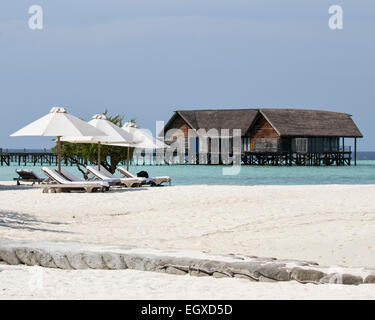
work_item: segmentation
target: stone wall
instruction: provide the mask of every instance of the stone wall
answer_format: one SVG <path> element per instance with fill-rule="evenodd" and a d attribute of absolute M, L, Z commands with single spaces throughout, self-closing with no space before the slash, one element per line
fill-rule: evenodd
<path fill-rule="evenodd" d="M 318 284 L 327 283 L 357 285 L 365 283 L 375 283 L 375 270 L 367 269 L 355 269 L 323 267 L 314 262 L 293 260 L 285 260 L 252 256 L 228 255 L 216 255 L 196 252 L 166 251 L 147 249 L 141 249 L 132 247 L 106 246 L 70 242 L 30 241 L 13 241 L 0 239 L 0 260 L 11 265 L 23 264 L 30 266 L 40 266 L 49 268 L 70 269 L 105 269 L 109 270 L 130 269 L 145 271 L 159 272 L 176 275 L 211 276 L 218 278 L 226 277 L 246 279 L 250 281 L 272 282 L 277 281 L 289 281 L 293 280 L 303 283 L 311 283 Z"/>

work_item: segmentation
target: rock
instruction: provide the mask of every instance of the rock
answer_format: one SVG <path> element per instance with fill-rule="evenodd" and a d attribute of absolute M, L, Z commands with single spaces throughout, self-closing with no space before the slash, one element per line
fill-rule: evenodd
<path fill-rule="evenodd" d="M 12 265 L 17 265 L 21 263 L 14 250 L 10 248 L 0 248 L 0 259 L 6 262 L 7 264 Z"/>
<path fill-rule="evenodd" d="M 102 257 L 103 261 L 107 268 L 113 270 L 118 270 L 127 269 L 127 267 L 125 263 L 121 258 L 121 256 L 117 254 L 105 253 L 101 255 L 103 256 Z"/>
<path fill-rule="evenodd" d="M 132 254 L 134 255 L 128 254 L 126 254 L 121 256 L 123 260 L 129 269 L 137 270 L 142 271 L 152 271 L 153 267 L 151 266 L 153 265 L 151 261 L 147 256 L 143 256 L 138 254 Z"/>
<path fill-rule="evenodd" d="M 262 264 L 258 262 L 242 262 L 244 263 L 238 262 L 234 262 L 236 263 L 228 263 L 227 268 L 232 274 L 238 274 L 245 275 L 257 280 L 261 274 L 257 270 L 262 267 Z"/>
<path fill-rule="evenodd" d="M 68 261 L 72 268 L 78 270 L 85 269 L 89 269 L 89 267 L 85 261 L 83 253 L 69 252 L 65 254 L 65 255 Z"/>
<path fill-rule="evenodd" d="M 267 278 L 279 281 L 288 281 L 290 280 L 290 276 L 288 270 L 286 269 L 284 264 L 283 264 L 269 263 L 271 264 L 266 264 L 257 269 L 261 276 L 263 276 Z"/>
<path fill-rule="evenodd" d="M 138 270 L 143 269 L 143 264 L 142 267 L 139 266 L 140 262 L 138 258 L 133 256 L 129 254 L 124 254 L 126 255 L 121 255 L 121 257 L 124 262 L 129 269 L 133 269 Z"/>
<path fill-rule="evenodd" d="M 46 252 L 44 252 L 44 253 L 40 255 L 39 260 L 39 265 L 43 267 L 50 268 L 58 268 L 58 267 L 54 261 L 53 257 L 50 253 Z"/>
<path fill-rule="evenodd" d="M 200 266 L 199 265 L 199 269 L 211 275 L 216 272 L 221 273 L 228 277 L 233 277 L 233 269 L 232 271 L 229 263 L 218 261 L 213 261 L 210 263 L 205 263 L 204 265 Z"/>
<path fill-rule="evenodd" d="M 313 283 L 318 284 L 323 277 L 327 275 L 326 274 L 320 271 L 315 270 L 311 269 L 305 269 L 296 267 L 291 270 L 290 277 L 291 280 L 295 280 L 301 283 Z"/>
<path fill-rule="evenodd" d="M 375 275 L 369 275 L 365 278 L 364 283 L 369 284 L 375 284 Z"/>
<path fill-rule="evenodd" d="M 168 267 L 165 269 L 166 273 L 176 275 L 187 275 L 187 272 L 184 271 L 174 267 Z"/>
<path fill-rule="evenodd" d="M 83 256 L 83 258 L 88 267 L 92 269 L 108 269 L 102 258 L 102 255 L 98 253 L 84 253 Z"/>
<path fill-rule="evenodd" d="M 362 277 L 349 274 L 344 274 L 332 273 L 334 274 L 329 274 L 323 277 L 320 281 L 320 283 L 325 284 L 334 284 L 353 285 L 358 285 L 363 283 L 363 281 Z"/>
<path fill-rule="evenodd" d="M 346 285 L 358 285 L 363 283 L 363 278 L 361 276 L 357 276 L 349 274 L 343 274 L 343 284 Z"/>
<path fill-rule="evenodd" d="M 57 268 L 62 269 L 73 269 L 64 253 L 57 251 L 55 251 L 51 253 L 54 263 L 56 264 Z"/>
<path fill-rule="evenodd" d="M 191 276 L 202 277 L 206 277 L 210 275 L 206 273 L 199 270 L 191 270 L 190 273 Z"/>
<path fill-rule="evenodd" d="M 30 266 L 38 266 L 39 264 L 39 260 L 42 253 L 41 251 L 35 249 L 25 248 L 17 248 L 16 247 L 15 252 L 20 261 L 24 264 Z"/>
<path fill-rule="evenodd" d="M 145 259 L 143 261 L 145 271 L 153 271 L 158 269 L 161 264 L 162 266 L 162 259 L 161 259 L 156 256 L 153 256 L 149 257 L 145 257 Z"/>
<path fill-rule="evenodd" d="M 203 255 L 203 258 L 199 258 L 195 255 L 182 256 L 180 252 L 171 252 L 156 250 L 147 250 L 124 246 L 116 247 L 108 247 L 76 243 L 70 243 L 27 241 L 14 241 L 2 240 L 0 246 L 0 262 L 14 265 L 23 263 L 27 265 L 39 265 L 44 267 L 66 269 L 107 269 L 116 270 L 129 268 L 144 271 L 160 272 L 178 275 L 184 275 L 189 274 L 200 277 L 212 276 L 216 278 L 232 277 L 254 281 L 270 282 L 295 280 L 304 283 L 338 283 L 356 285 L 363 283 L 375 283 L 375 274 L 370 275 L 364 280 L 359 276 L 348 274 L 328 274 L 321 272 L 328 269 L 314 270 L 311 266 L 314 262 L 283 259 L 278 261 L 273 258 L 254 257 L 250 258 L 238 255 L 225 255 L 222 262 L 219 255 Z"/>
<path fill-rule="evenodd" d="M 339 274 L 329 274 L 321 278 L 319 283 L 322 284 L 337 284 L 339 281 L 341 284 L 341 278 Z"/>
<path fill-rule="evenodd" d="M 213 261 L 207 260 L 204 260 L 200 261 L 196 261 L 192 266 L 192 267 L 211 275 L 215 272 L 218 272 L 227 273 L 225 272 L 226 268 L 226 264 L 220 261 L 211 260 Z"/>

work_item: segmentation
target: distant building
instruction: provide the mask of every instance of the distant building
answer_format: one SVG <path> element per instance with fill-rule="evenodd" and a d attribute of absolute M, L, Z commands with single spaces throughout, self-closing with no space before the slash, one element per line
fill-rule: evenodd
<path fill-rule="evenodd" d="M 187 153 L 192 147 L 198 148 L 201 138 L 198 132 L 201 128 L 206 131 L 217 131 L 220 136 L 225 128 L 229 139 L 233 139 L 233 130 L 237 129 L 241 130 L 241 159 L 244 164 L 275 165 L 319 165 L 323 164 L 350 165 L 352 158 L 352 151 L 350 147 L 345 145 L 345 138 L 354 138 L 354 148 L 353 152 L 355 165 L 356 163 L 356 152 L 357 138 L 363 137 L 350 115 L 345 113 L 315 110 L 295 109 L 234 109 L 212 110 L 177 110 L 164 128 L 164 135 L 169 134 L 165 138 L 170 143 L 184 136 Z"/>

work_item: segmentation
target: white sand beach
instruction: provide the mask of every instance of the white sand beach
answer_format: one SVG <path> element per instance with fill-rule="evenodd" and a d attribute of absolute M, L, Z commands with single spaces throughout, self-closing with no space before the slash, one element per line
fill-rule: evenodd
<path fill-rule="evenodd" d="M 375 299 L 375 285 L 350 286 L 329 284 L 325 285 L 315 285 L 311 284 L 303 285 L 293 281 L 289 282 L 265 283 L 250 282 L 246 280 L 229 278 L 223 279 L 217 279 L 210 277 L 199 278 L 188 276 L 179 276 L 131 270 L 110 271 L 106 270 L 60 270 L 37 267 L 13 266 L 0 265 L 0 299 L 77 299 L 135 299 L 158 300 L 170 299 L 195 300 L 205 299 L 210 300 L 222 299 L 226 300 L 239 299 L 273 299 L 277 300 L 284 299 Z"/>
<path fill-rule="evenodd" d="M 265 186 L 214 186 L 198 185 L 124 190 L 117 190 L 107 193 L 42 194 L 41 189 L 24 187 L 20 188 L 6 186 L 0 187 L 0 238 L 45 240 L 66 240 L 97 243 L 132 245 L 139 247 L 162 249 L 189 249 L 223 254 L 232 253 L 293 259 L 313 260 L 322 265 L 338 265 L 354 267 L 364 266 L 375 268 L 375 185 Z"/>

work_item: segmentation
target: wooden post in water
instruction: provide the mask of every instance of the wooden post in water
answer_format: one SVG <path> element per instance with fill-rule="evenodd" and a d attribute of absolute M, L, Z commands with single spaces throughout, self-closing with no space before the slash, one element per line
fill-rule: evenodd
<path fill-rule="evenodd" d="M 354 164 L 356 167 L 357 163 L 357 138 L 355 138 L 354 145 Z"/>

